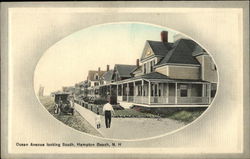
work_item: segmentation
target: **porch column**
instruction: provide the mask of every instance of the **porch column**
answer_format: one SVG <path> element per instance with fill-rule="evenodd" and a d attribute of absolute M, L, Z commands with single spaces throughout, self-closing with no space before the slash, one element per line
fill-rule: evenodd
<path fill-rule="evenodd" d="M 116 93 L 117 99 L 118 97 L 119 93 L 118 95 L 119 90 L 117 89 L 119 89 L 119 85 L 117 83 L 117 88 Z"/>
<path fill-rule="evenodd" d="M 178 100 L 177 102 L 178 99 L 177 98 L 178 94 L 177 89 L 177 83 L 175 83 L 175 104 L 177 104 Z"/>
<path fill-rule="evenodd" d="M 202 84 L 202 97 L 205 97 L 205 84 Z"/>
<path fill-rule="evenodd" d="M 123 99 L 123 82 L 121 85 L 121 95 Z"/>
<path fill-rule="evenodd" d="M 169 83 L 167 83 L 166 95 L 167 99 L 166 98 L 168 104 L 169 102 Z"/>
<path fill-rule="evenodd" d="M 159 96 L 159 83 L 157 83 L 157 91 L 156 96 Z"/>
<path fill-rule="evenodd" d="M 111 86 L 112 88 L 111 84 L 109 87 L 110 91 L 110 98 L 111 96 Z"/>
<path fill-rule="evenodd" d="M 162 105 L 162 102 L 160 98 L 161 98 L 159 93 L 160 87 L 160 83 L 157 83 L 157 94 L 156 92 L 157 98 L 158 98 L 157 103 L 161 103 Z"/>
<path fill-rule="evenodd" d="M 155 94 L 155 83 L 152 82 L 152 84 L 151 82 L 152 86 L 151 90 L 152 94 L 151 94 L 154 98 Z"/>
<path fill-rule="evenodd" d="M 143 103 L 144 93 L 144 80 L 142 80 L 141 94 L 141 103 Z"/>
<path fill-rule="evenodd" d="M 188 90 L 187 96 L 189 97 L 191 97 L 191 94 L 192 84 L 188 84 L 188 88 L 186 89 L 188 89 L 187 92 Z M 190 98 L 190 99 L 191 99 L 192 98 Z"/>
<path fill-rule="evenodd" d="M 135 99 L 137 95 L 135 82 L 133 82 L 134 91 L 133 94 L 133 102 L 135 102 Z"/>
<path fill-rule="evenodd" d="M 133 92 L 134 92 L 133 96 L 136 96 L 137 94 L 135 82 L 133 82 Z"/>
<path fill-rule="evenodd" d="M 127 83 L 127 103 L 129 100 L 128 101 L 129 94 L 129 83 Z"/>
<path fill-rule="evenodd" d="M 151 82 L 149 80 L 148 85 L 148 104 L 152 103 L 151 102 Z"/>
<path fill-rule="evenodd" d="M 211 83 L 207 84 L 207 91 L 208 93 L 207 92 L 208 96 L 208 104 L 212 103 L 211 102 Z"/>

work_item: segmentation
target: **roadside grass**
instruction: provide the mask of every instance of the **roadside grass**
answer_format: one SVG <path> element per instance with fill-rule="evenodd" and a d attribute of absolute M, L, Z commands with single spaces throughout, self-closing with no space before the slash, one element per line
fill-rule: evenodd
<path fill-rule="evenodd" d="M 126 109 L 122 110 L 115 110 L 115 114 L 112 116 L 119 118 L 159 118 L 160 116 L 149 113 L 140 112 L 132 109 Z"/>
<path fill-rule="evenodd" d="M 137 107 L 130 109 L 122 109 L 124 110 L 117 109 L 113 110 L 116 112 L 112 115 L 114 118 L 167 118 L 175 120 L 187 124 L 193 121 L 202 114 L 205 110 L 206 109 L 195 109 L 179 108 L 176 110 L 172 111 L 170 110 L 164 113 L 164 112 L 157 110 L 159 111 L 154 111 L 147 108 Z M 99 115 L 104 115 L 102 109 L 103 105 L 89 104 L 88 104 L 85 106 L 84 107 L 96 113 L 98 112 L 101 114 Z M 119 108 L 119 105 L 115 105 L 116 108 Z"/>
<path fill-rule="evenodd" d="M 48 96 L 42 96 L 44 97 L 40 97 L 40 101 L 43 105 L 48 111 L 51 115 L 52 115 L 57 119 L 67 125 L 75 129 L 83 132 L 88 133 L 93 135 L 102 137 L 102 135 L 86 121 L 76 110 L 75 113 L 72 117 L 72 115 L 62 115 L 54 114 L 54 108 L 55 102 L 54 104 L 53 98 L 52 98 Z"/>
<path fill-rule="evenodd" d="M 179 111 L 175 112 L 169 116 L 166 117 L 172 119 L 183 122 L 186 124 L 189 123 L 193 121 L 201 115 L 204 111 L 199 110 L 195 111 L 191 111 L 181 110 L 183 111 Z"/>
<path fill-rule="evenodd" d="M 114 108 L 114 112 L 115 112 L 112 116 L 112 117 L 117 118 L 158 118 L 161 116 L 157 115 L 147 112 L 143 112 L 137 111 L 133 109 L 121 109 L 119 105 L 114 105 L 113 108 Z M 81 105 L 81 106 L 86 108 L 90 110 L 95 113 L 99 112 L 101 114 L 99 115 L 104 115 L 104 113 L 102 109 L 103 107 L 103 105 L 89 104 L 85 105 L 86 106 Z"/>

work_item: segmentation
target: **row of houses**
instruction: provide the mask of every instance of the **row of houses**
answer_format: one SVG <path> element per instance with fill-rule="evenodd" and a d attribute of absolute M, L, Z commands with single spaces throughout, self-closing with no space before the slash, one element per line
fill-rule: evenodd
<path fill-rule="evenodd" d="M 216 93 L 218 80 L 217 69 L 210 55 L 194 41 L 183 37 L 180 37 L 172 42 L 168 41 L 168 31 L 161 31 L 161 41 L 153 41 L 147 40 L 140 58 L 136 60 L 135 65 L 116 64 L 112 70 L 108 64 L 106 69 L 90 70 L 88 73 L 87 80 L 75 85 L 75 91 L 77 95 L 90 96 L 88 97 L 102 98 L 111 97 L 118 103 L 122 105 L 132 105 L 150 107 L 188 106 L 204 106 L 208 106 L 212 101 Z"/>

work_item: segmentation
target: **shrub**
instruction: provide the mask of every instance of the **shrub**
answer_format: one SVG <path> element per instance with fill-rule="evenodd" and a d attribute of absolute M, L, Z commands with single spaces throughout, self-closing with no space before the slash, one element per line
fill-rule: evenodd
<path fill-rule="evenodd" d="M 102 105 L 107 103 L 106 99 L 102 98 L 98 98 L 94 100 L 93 104 Z"/>
<path fill-rule="evenodd" d="M 189 111 L 184 110 L 176 112 L 170 116 L 169 117 L 169 118 L 180 121 L 187 123 L 191 122 L 201 115 L 204 111 L 199 110 L 195 111 Z"/>

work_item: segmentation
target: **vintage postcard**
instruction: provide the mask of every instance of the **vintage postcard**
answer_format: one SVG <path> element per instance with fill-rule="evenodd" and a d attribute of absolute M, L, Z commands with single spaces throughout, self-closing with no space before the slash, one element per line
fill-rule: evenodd
<path fill-rule="evenodd" d="M 249 158 L 249 126 L 249 109 L 247 101 L 248 58 L 248 25 L 249 2 L 215 2 L 211 3 L 195 2 L 116 2 L 44 3 L 1 3 L 1 10 L 1 60 L 1 132 L 1 158 L 8 158 L 91 158 L 170 158 L 178 158 L 182 157 L 201 158 L 216 157 L 227 158 Z"/>

